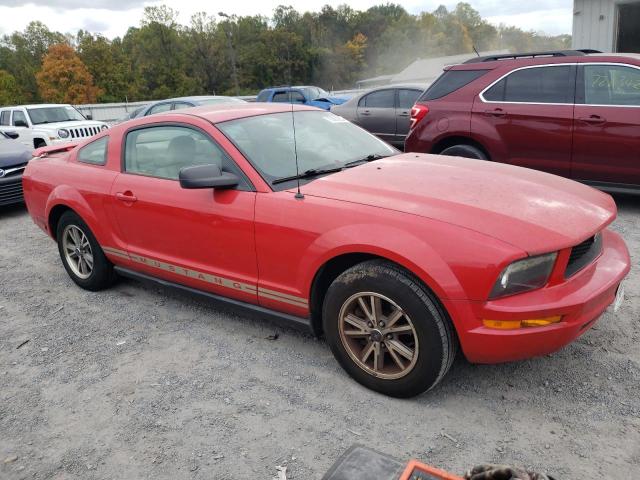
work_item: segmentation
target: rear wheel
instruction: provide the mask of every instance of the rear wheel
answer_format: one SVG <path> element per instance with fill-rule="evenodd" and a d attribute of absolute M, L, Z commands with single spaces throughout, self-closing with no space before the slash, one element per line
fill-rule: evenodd
<path fill-rule="evenodd" d="M 487 155 L 478 148 L 471 145 L 463 144 L 459 144 L 448 147 L 439 153 L 442 155 L 453 156 L 476 159 L 481 160 L 488 160 Z"/>
<path fill-rule="evenodd" d="M 67 210 L 61 217 L 58 223 L 56 235 L 60 257 L 67 272 L 73 281 L 82 288 L 93 291 L 104 289 L 111 285 L 115 277 L 113 266 L 107 258 L 86 223 L 75 213 Z"/>
<path fill-rule="evenodd" d="M 376 260 L 361 263 L 349 269 L 339 276 L 328 289 L 323 308 L 323 325 L 326 338 L 338 362 L 356 381 L 373 390 L 395 397 L 410 397 L 421 393 L 435 386 L 444 376 L 452 364 L 455 355 L 456 341 L 450 322 L 432 294 L 411 274 L 389 262 Z"/>

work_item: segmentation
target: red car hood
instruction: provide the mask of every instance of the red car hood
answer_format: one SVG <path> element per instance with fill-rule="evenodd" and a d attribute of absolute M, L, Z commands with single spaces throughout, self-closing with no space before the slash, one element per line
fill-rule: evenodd
<path fill-rule="evenodd" d="M 616 205 L 610 196 L 595 189 L 561 177 L 510 165 L 461 158 L 410 153 L 376 161 L 320 178 L 304 186 L 304 194 L 379 207 L 443 221 L 480 232 L 511 244 L 531 254 L 545 253 L 578 244 L 613 221 L 616 215 Z"/>

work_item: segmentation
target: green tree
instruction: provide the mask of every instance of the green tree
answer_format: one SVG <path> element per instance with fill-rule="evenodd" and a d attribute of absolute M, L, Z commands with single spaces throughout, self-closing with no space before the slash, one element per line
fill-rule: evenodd
<path fill-rule="evenodd" d="M 16 79 L 11 74 L 4 70 L 0 70 L 0 104 L 2 106 L 19 104 L 23 101 L 22 96 L 22 92 L 17 83 Z"/>

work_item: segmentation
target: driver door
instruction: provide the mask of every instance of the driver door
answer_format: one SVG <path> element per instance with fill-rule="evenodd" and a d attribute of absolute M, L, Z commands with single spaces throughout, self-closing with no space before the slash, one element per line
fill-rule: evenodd
<path fill-rule="evenodd" d="M 173 123 L 148 125 L 128 131 L 123 142 L 124 150 L 122 172 L 116 179 L 111 190 L 111 204 L 120 235 L 127 245 L 128 265 L 135 270 L 195 288 L 256 304 L 257 269 L 254 238 L 254 216 L 255 192 L 241 171 L 219 145 L 205 131 L 190 125 Z M 222 169 L 237 174 L 242 180 L 236 188 L 222 190 L 181 188 L 177 177 L 181 168 L 188 166 L 217 163 Z"/>

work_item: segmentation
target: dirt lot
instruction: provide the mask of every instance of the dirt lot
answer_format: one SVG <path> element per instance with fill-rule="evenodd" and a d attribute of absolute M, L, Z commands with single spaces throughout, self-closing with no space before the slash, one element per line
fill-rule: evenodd
<path fill-rule="evenodd" d="M 167 290 L 123 280 L 109 292 L 89 293 L 74 286 L 61 266 L 55 244 L 34 226 L 23 208 L 0 209 L 0 479 L 36 478 L 121 479 L 154 478 L 272 479 L 278 466 L 288 466 L 288 479 L 318 479 L 349 445 L 361 443 L 403 459 L 413 456 L 458 473 L 476 462 L 504 462 L 528 465 L 551 472 L 559 479 L 635 479 L 640 468 L 640 325 L 640 198 L 617 197 L 621 213 L 613 228 L 622 233 L 628 243 L 635 266 L 627 282 L 627 300 L 618 315 L 608 311 L 597 325 L 579 340 L 555 355 L 519 363 L 495 366 L 475 366 L 459 358 L 444 382 L 430 393 L 411 400 L 390 399 L 364 389 L 345 375 L 321 340 Z M 279 339 L 267 339 L 277 330 Z"/>

